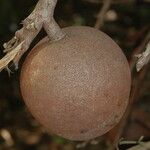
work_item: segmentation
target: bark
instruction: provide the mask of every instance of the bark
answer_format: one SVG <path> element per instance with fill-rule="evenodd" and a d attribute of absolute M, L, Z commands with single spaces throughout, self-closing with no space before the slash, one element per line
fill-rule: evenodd
<path fill-rule="evenodd" d="M 24 53 L 27 51 L 34 38 L 35 38 L 42 28 L 44 28 L 47 33 L 50 40 L 54 40 L 54 41 L 62 39 L 65 35 L 62 31 L 58 24 L 55 21 L 53 17 L 54 13 L 55 5 L 56 7 L 57 0 L 39 0 L 35 8 L 31 14 L 23 21 L 23 26 L 21 30 L 16 31 L 15 36 L 8 42 L 3 44 L 4 48 L 4 52 L 7 53 L 0 61 L 0 71 L 6 68 L 7 69 L 8 69 L 8 65 L 12 60 L 15 65 L 16 69 L 18 69 L 18 65 L 19 61 Z"/>
<path fill-rule="evenodd" d="M 137 60 L 136 67 L 137 71 L 140 71 L 150 60 L 150 40 L 149 43 L 148 43 L 145 51 L 141 54 L 136 55 L 137 58 L 138 56 L 138 62 Z"/>

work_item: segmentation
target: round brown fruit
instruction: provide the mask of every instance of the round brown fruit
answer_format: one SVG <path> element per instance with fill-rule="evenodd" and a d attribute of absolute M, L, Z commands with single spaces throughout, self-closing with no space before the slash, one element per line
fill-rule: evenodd
<path fill-rule="evenodd" d="M 127 60 L 120 48 L 110 37 L 98 30 L 88 27 L 69 27 L 62 29 L 68 35 L 64 38 L 55 42 L 51 42 L 46 38 L 42 40 L 39 44 L 35 46 L 27 57 L 22 68 L 20 82 L 22 95 L 26 104 L 33 115 L 45 128 L 50 134 L 58 135 L 71 140 L 88 140 L 103 135 L 117 124 L 125 111 L 128 101 L 130 91 L 131 77 Z"/>

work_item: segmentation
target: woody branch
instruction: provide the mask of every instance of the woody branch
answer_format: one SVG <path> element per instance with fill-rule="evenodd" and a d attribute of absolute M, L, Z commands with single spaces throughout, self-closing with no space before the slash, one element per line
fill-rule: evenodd
<path fill-rule="evenodd" d="M 16 31 L 15 35 L 9 42 L 5 43 L 4 44 L 4 52 L 7 53 L 0 61 L 0 70 L 6 69 L 8 65 L 12 60 L 15 65 L 16 69 L 18 69 L 18 63 L 22 56 L 28 49 L 34 38 L 35 38 L 42 28 L 44 28 L 47 33 L 50 40 L 58 40 L 64 37 L 65 35 L 62 31 L 61 29 L 55 21 L 53 17 L 54 11 L 57 1 L 58 0 L 39 0 L 35 8 L 31 14 L 21 23 L 23 23 L 23 27 L 20 30 Z"/>

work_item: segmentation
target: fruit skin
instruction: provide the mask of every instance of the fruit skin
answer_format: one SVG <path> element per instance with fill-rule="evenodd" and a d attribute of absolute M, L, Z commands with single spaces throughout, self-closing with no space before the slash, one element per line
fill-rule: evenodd
<path fill-rule="evenodd" d="M 45 128 L 50 134 L 58 135 L 71 140 L 79 140 L 77 141 L 88 140 L 103 135 L 117 124 L 125 111 L 129 98 L 131 79 L 130 71 L 128 63 L 124 55 L 119 47 L 112 39 L 102 32 L 90 27 L 68 27 L 63 29 L 68 35 L 64 38 L 55 42 L 50 42 L 47 37 L 34 47 L 27 57 L 23 65 L 21 72 L 20 85 L 23 98 L 26 104 L 33 115 Z"/>

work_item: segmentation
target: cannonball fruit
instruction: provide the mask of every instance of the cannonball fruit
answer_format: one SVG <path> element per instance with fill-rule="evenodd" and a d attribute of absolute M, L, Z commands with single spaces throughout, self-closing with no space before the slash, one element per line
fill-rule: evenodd
<path fill-rule="evenodd" d="M 22 96 L 31 113 L 45 128 L 50 134 L 60 136 L 72 140 L 82 141 L 91 139 L 103 135 L 115 126 L 119 121 L 123 115 L 127 106 L 130 92 L 131 78 L 129 66 L 125 56 L 117 44 L 108 36 L 104 33 L 96 29 L 89 27 L 67 27 L 62 29 L 67 35 L 62 39 L 57 41 L 51 42 L 47 37 L 42 40 L 31 50 L 24 63 L 21 71 L 20 84 Z"/>

